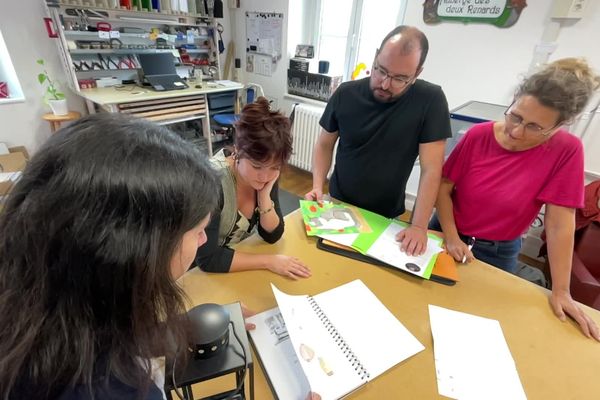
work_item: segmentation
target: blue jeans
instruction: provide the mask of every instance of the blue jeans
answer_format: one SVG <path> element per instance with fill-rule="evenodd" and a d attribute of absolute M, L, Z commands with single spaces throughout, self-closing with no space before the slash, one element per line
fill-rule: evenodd
<path fill-rule="evenodd" d="M 517 269 L 518 261 L 518 257 L 521 247 L 521 237 L 514 240 L 498 241 L 489 240 L 481 238 L 476 238 L 472 251 L 473 255 L 479 260 L 487 263 L 505 271 L 515 274 Z M 437 214 L 434 214 L 429 224 L 429 229 L 442 231 Z M 459 231 L 459 236 L 463 242 L 467 243 L 470 237 L 462 234 Z"/>

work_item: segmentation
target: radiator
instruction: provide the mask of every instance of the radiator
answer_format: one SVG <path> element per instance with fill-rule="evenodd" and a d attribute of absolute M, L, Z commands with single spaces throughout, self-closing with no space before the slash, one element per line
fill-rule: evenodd
<path fill-rule="evenodd" d="M 321 128 L 319 124 L 319 120 L 323 112 L 324 108 L 300 104 L 295 109 L 295 115 L 292 129 L 293 139 L 293 153 L 289 161 L 290 164 L 303 170 L 311 172 L 312 168 L 312 159 L 313 149 L 320 132 Z"/>

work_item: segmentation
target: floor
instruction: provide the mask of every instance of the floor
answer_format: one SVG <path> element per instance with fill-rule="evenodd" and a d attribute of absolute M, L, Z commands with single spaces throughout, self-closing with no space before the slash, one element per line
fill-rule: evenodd
<path fill-rule="evenodd" d="M 301 197 L 312 189 L 312 175 L 311 173 L 290 165 L 287 165 L 282 171 L 279 183 L 280 188 Z M 324 192 L 328 192 L 328 183 L 324 189 Z"/>

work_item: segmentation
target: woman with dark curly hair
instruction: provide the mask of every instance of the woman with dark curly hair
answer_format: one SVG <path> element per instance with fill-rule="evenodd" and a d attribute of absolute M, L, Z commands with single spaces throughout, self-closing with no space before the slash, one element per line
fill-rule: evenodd
<path fill-rule="evenodd" d="M 310 276 L 310 270 L 296 257 L 284 255 L 259 255 L 235 251 L 228 246 L 240 241 L 255 231 L 268 243 L 274 243 L 280 239 L 284 230 L 284 222 L 278 198 L 278 180 L 281 169 L 290 157 L 292 150 L 291 124 L 288 118 L 279 112 L 271 110 L 267 98 L 259 97 L 256 102 L 246 105 L 235 125 L 234 147 L 231 153 L 222 151 L 215 155 L 212 160 L 215 167 L 221 174 L 221 185 L 219 193 L 219 210 L 215 212 L 207 229 L 208 243 L 197 251 L 196 264 L 203 270 L 213 272 L 229 272 L 259 269 L 265 269 L 293 279 Z"/>
<path fill-rule="evenodd" d="M 216 205 L 218 178 L 204 156 L 167 129 L 152 123 L 113 114 L 98 114 L 81 119 L 56 133 L 31 160 L 10 194 L 0 218 L 0 399 L 163 399 L 164 371 L 159 366 L 158 357 L 171 354 L 165 338 L 168 331 L 180 348 L 186 348 L 184 294 L 175 282 L 192 263 L 198 247 L 206 241 L 205 228 Z"/>

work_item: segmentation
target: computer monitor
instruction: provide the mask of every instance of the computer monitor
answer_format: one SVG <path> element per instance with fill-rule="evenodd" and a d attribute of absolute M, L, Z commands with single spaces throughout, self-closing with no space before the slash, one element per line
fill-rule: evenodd
<path fill-rule="evenodd" d="M 139 54 L 138 57 L 144 76 L 165 75 L 177 75 L 174 59 L 172 53 L 152 53 L 150 54 Z"/>

